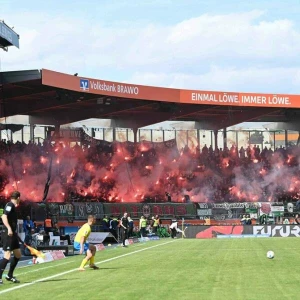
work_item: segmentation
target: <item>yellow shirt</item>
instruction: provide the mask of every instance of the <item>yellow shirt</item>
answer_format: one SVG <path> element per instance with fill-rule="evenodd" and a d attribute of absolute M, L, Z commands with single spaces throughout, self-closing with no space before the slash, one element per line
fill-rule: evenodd
<path fill-rule="evenodd" d="M 89 236 L 91 232 L 91 228 L 89 224 L 87 223 L 85 224 L 80 228 L 75 237 L 74 241 L 80 243 L 81 238 L 84 237 L 84 242 L 86 242 L 86 241 Z"/>

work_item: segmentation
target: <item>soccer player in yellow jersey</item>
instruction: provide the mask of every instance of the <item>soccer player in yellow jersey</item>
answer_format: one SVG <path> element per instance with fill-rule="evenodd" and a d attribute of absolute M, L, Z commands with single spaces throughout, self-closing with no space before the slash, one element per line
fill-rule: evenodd
<path fill-rule="evenodd" d="M 88 238 L 91 232 L 91 227 L 95 222 L 96 221 L 94 216 L 89 214 L 88 218 L 88 222 L 83 225 L 79 230 L 76 235 L 74 241 L 74 249 L 81 252 L 79 254 L 86 253 L 86 257 L 83 260 L 79 268 L 80 271 L 85 271 L 84 265 L 85 266 L 89 260 L 90 264 L 90 268 L 95 269 L 99 269 L 94 263 L 96 248 L 94 245 L 90 245 L 87 241 Z"/>

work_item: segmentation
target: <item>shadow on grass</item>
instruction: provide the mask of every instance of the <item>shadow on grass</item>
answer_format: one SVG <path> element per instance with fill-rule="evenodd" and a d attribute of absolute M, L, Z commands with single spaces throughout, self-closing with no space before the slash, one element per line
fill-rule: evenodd
<path fill-rule="evenodd" d="M 123 268 L 107 268 L 99 267 L 99 269 L 97 270 L 93 270 L 95 271 L 108 270 L 118 270 Z"/>

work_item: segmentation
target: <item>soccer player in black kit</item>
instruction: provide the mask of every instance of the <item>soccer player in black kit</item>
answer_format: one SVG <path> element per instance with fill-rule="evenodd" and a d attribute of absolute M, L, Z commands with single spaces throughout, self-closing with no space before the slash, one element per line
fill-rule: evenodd
<path fill-rule="evenodd" d="M 125 242 L 126 238 L 127 240 L 128 228 L 128 223 L 129 223 L 126 211 L 120 221 L 120 226 L 122 241 L 122 246 L 125 247 L 126 247 Z"/>
<path fill-rule="evenodd" d="M 20 192 L 14 191 L 11 195 L 11 201 L 6 204 L 2 217 L 1 216 L 4 226 L 2 233 L 4 256 L 0 261 L 0 285 L 3 285 L 2 276 L 4 271 L 11 257 L 11 251 L 14 255 L 10 262 L 10 266 L 9 271 L 5 278 L 8 281 L 15 283 L 20 283 L 20 281 L 16 279 L 13 275 L 14 270 L 16 267 L 20 258 L 21 258 L 21 254 L 18 235 L 16 231 L 17 229 L 17 215 L 16 208 L 19 204 L 20 200 Z"/>

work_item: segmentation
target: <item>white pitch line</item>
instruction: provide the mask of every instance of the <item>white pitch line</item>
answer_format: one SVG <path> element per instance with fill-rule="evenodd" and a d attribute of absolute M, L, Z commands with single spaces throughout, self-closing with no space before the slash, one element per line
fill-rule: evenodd
<path fill-rule="evenodd" d="M 33 281 L 32 282 L 23 284 L 17 285 L 11 288 L 6 289 L 2 291 L 0 291 L 0 295 L 6 293 L 19 289 L 41 282 L 45 281 L 71 273 L 75 271 L 78 271 L 78 268 L 70 270 L 47 277 Z M 164 243 L 156 245 L 142 249 L 134 251 L 129 253 L 123 254 L 119 256 L 108 259 L 95 263 L 96 265 L 101 264 L 115 260 L 121 258 L 132 255 L 136 253 L 137 253 L 151 249 L 168 244 L 177 241 L 175 240 Z"/>
<path fill-rule="evenodd" d="M 47 269 L 52 268 L 56 268 L 54 267 L 60 266 L 74 262 L 75 262 L 74 260 L 72 261 L 70 261 L 59 264 L 53 265 L 55 266 L 50 266 L 42 268 L 41 268 L 34 270 L 22 273 L 16 274 L 14 275 L 16 276 L 20 276 L 30 273 L 38 272 L 38 271 Z"/>

